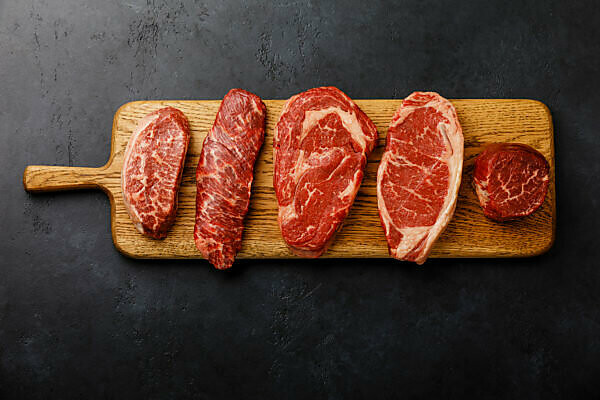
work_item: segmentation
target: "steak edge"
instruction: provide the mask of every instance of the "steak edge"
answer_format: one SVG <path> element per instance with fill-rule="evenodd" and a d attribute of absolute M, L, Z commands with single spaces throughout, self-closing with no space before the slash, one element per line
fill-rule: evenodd
<path fill-rule="evenodd" d="M 241 89 L 231 89 L 221 103 L 213 125 L 204 141 L 196 172 L 197 191 L 196 200 L 196 214 L 194 236 L 196 246 L 203 256 L 219 269 L 231 268 L 237 253 L 241 248 L 244 218 L 248 211 L 255 162 L 264 141 L 266 107 L 258 96 Z"/>
<path fill-rule="evenodd" d="M 147 115 L 139 121 L 129 140 L 125 153 L 121 175 L 121 187 L 126 210 L 138 231 L 148 236 L 158 239 L 166 237 L 168 230 L 174 222 L 176 217 L 178 193 L 181 181 L 190 136 L 188 120 L 181 111 L 171 107 L 165 107 Z"/>
<path fill-rule="evenodd" d="M 425 262 L 436 240 L 446 227 L 454 212 L 461 180 L 464 146 L 462 131 L 454 106 L 446 99 L 434 92 L 414 92 L 405 99 L 392 118 L 388 131 L 386 145 L 377 173 L 377 195 L 380 218 L 388 244 L 390 255 L 397 259 L 411 261 L 421 264 Z"/>
<path fill-rule="evenodd" d="M 473 176 L 473 181 L 477 195 L 485 216 L 496 221 L 505 221 L 519 218 L 532 214 L 543 204 L 549 184 L 549 164 L 542 154 L 530 146 L 516 143 L 494 143 L 487 146 L 481 154 L 476 158 Z"/>
<path fill-rule="evenodd" d="M 345 93 L 334 87 L 320 87 L 308 90 L 291 97 L 285 104 L 275 129 L 273 146 L 274 158 L 274 170 L 273 183 L 279 205 L 278 220 L 283 238 L 292 252 L 298 256 L 315 258 L 324 253 L 345 219 L 353 203 L 363 177 L 367 159 L 376 144 L 377 132 L 375 125 L 367 116 Z"/>

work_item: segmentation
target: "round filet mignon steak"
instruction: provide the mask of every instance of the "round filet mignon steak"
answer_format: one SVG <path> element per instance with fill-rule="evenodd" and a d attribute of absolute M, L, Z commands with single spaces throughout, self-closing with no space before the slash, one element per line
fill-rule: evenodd
<path fill-rule="evenodd" d="M 549 164 L 542 154 L 528 145 L 512 143 L 495 143 L 487 146 L 481 154 L 476 158 L 473 176 L 473 181 L 475 189 L 485 216 L 496 221 L 506 221 L 530 215 L 542 205 L 547 192 L 549 181 Z"/>

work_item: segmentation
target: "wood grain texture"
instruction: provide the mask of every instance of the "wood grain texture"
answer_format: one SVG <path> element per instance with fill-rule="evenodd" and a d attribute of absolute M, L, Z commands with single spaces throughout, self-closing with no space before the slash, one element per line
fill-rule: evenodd
<path fill-rule="evenodd" d="M 195 212 L 195 171 L 204 138 L 213 124 L 220 100 L 210 101 L 143 101 L 127 103 L 118 110 L 114 118 L 111 156 L 107 164 L 99 168 L 81 168 L 28 166 L 24 175 L 25 189 L 32 191 L 59 190 L 96 187 L 103 189 L 109 196 L 111 204 L 112 232 L 115 245 L 123 254 L 139 258 L 202 258 L 194 246 L 193 236 Z M 457 111 L 465 138 L 465 159 L 463 177 L 454 218 L 433 248 L 431 257 L 515 257 L 541 254 L 552 246 L 555 234 L 555 187 L 553 129 L 551 116 L 545 104 L 532 100 L 488 100 L 466 99 L 452 101 Z M 188 117 L 191 128 L 191 139 L 180 192 L 177 219 L 165 240 L 155 240 L 146 237 L 136 231 L 125 210 L 120 187 L 120 171 L 127 142 L 138 120 L 150 112 L 167 105 L 180 109 Z M 540 151 L 548 160 L 551 166 L 549 191 L 543 206 L 531 216 L 517 221 L 498 223 L 484 217 L 471 183 L 474 158 L 485 145 L 494 142 L 516 142 L 528 144 Z M 379 133 L 378 146 L 370 157 L 362 184 L 350 214 L 329 249 L 322 257 L 337 258 L 388 258 L 387 244 L 379 220 L 376 197 L 376 172 L 383 149 L 388 125 L 394 112 L 401 104 L 403 100 L 355 100 L 361 109 L 374 121 Z M 267 118 L 265 142 L 255 168 L 255 178 L 243 242 L 238 258 L 293 258 L 293 254 L 288 250 L 280 234 L 277 219 L 277 204 L 272 182 L 272 149 L 273 131 L 285 100 L 266 100 Z"/>

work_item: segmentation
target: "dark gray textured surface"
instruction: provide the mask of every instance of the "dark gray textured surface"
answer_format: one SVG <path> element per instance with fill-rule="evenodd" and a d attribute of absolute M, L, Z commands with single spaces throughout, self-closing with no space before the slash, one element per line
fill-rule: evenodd
<path fill-rule="evenodd" d="M 362 1 L 316 2 L 187 1 L 0 0 L 0 291 L 0 398 L 325 398 L 462 397 L 471 393 L 483 398 L 575 398 L 600 392 L 600 272 L 598 265 L 600 142 L 597 113 L 600 108 L 600 11 L 598 2 L 407 1 L 385 4 Z M 90 191 L 29 196 L 22 188 L 21 175 L 27 164 L 99 166 L 108 158 L 113 113 L 124 102 L 139 99 L 217 99 L 233 87 L 243 87 L 265 98 L 285 98 L 299 91 L 323 84 L 336 85 L 355 98 L 404 97 L 414 90 L 433 89 L 450 98 L 534 98 L 548 104 L 555 122 L 558 201 L 558 233 L 555 245 L 545 256 L 518 260 L 431 260 L 422 268 L 389 260 L 240 261 L 229 271 L 220 273 L 202 261 L 157 262 L 126 259 L 114 249 L 110 235 L 109 204 L 103 193 Z"/>

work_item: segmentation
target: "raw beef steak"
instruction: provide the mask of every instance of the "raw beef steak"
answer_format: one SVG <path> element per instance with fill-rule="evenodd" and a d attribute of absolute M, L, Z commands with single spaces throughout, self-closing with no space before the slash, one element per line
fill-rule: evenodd
<path fill-rule="evenodd" d="M 177 198 L 189 141 L 189 125 L 184 113 L 172 107 L 166 107 L 149 114 L 140 120 L 131 136 L 126 149 L 121 175 L 121 184 L 124 202 L 128 213 L 138 231 L 154 238 L 164 238 L 175 219 L 177 208 Z"/>
<path fill-rule="evenodd" d="M 541 153 L 529 146 L 524 144 L 496 143 L 487 146 L 483 152 L 476 159 L 473 177 L 473 181 L 484 215 L 491 219 L 498 221 L 505 221 L 529 215 L 539 208 L 543 203 L 549 184 L 549 164 Z"/>
<path fill-rule="evenodd" d="M 397 259 L 411 261 L 421 264 L 425 262 L 435 241 L 448 224 L 454 212 L 461 179 L 464 146 L 462 131 L 454 106 L 447 100 L 434 92 L 415 92 L 405 99 L 393 117 L 388 131 L 386 147 L 377 173 L 377 193 L 380 218 L 388 244 L 390 254 Z"/>
<path fill-rule="evenodd" d="M 242 244 L 243 220 L 248 210 L 253 179 L 254 164 L 264 140 L 264 134 L 266 107 L 258 96 L 241 89 L 232 89 L 224 98 L 217 113 L 214 124 L 205 139 L 196 172 L 197 189 L 196 206 L 196 217 L 194 235 L 196 247 L 217 269 L 230 268 Z"/>
<path fill-rule="evenodd" d="M 324 252 L 348 213 L 361 183 L 368 156 L 374 148 L 377 137 L 376 127 L 372 122 L 346 94 L 334 87 L 322 87 L 312 89 L 294 96 L 287 100 L 275 129 L 274 140 L 274 184 L 279 206 L 279 224 L 283 237 L 290 248 L 296 255 L 307 257 L 318 257 Z"/>

